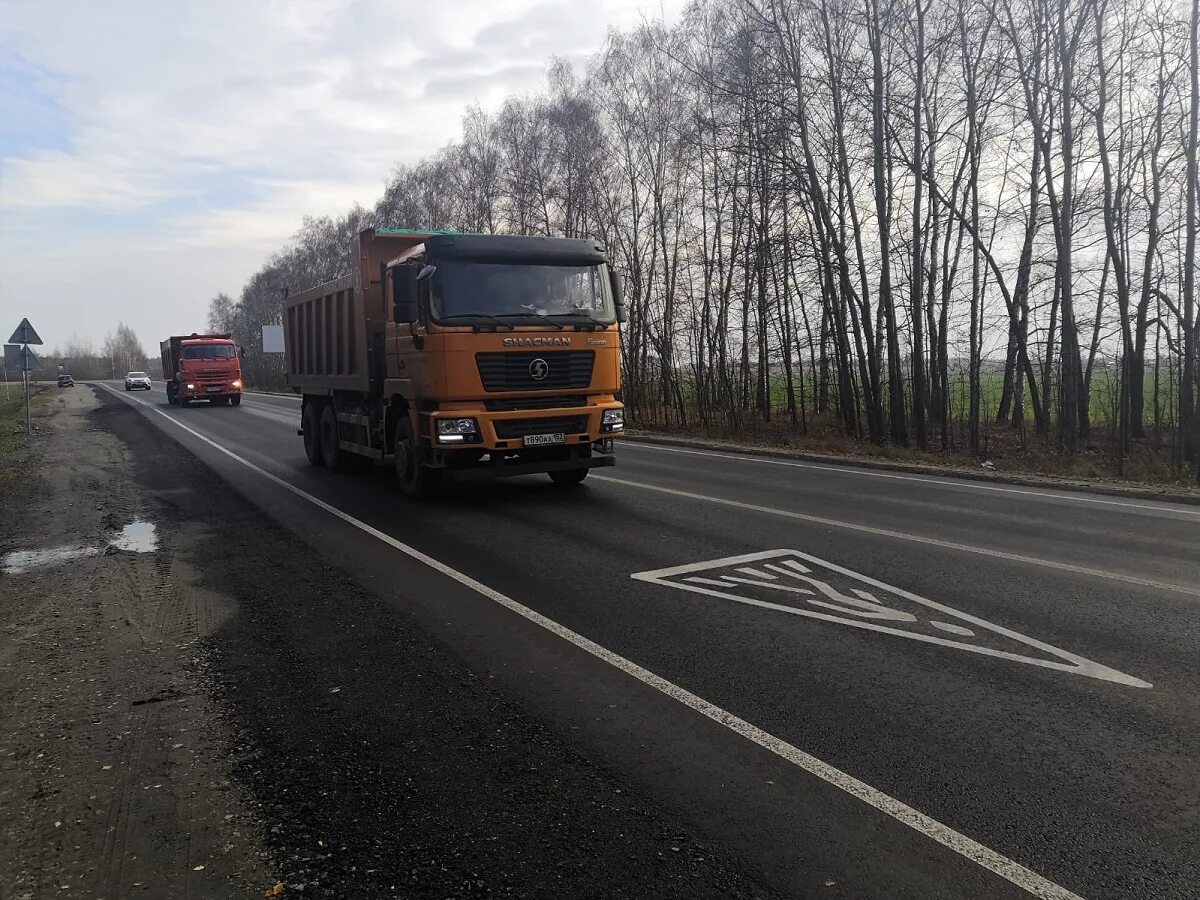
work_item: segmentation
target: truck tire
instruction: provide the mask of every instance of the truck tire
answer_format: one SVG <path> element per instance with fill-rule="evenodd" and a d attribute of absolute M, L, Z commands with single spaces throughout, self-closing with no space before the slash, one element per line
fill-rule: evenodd
<path fill-rule="evenodd" d="M 428 499 L 435 495 L 440 485 L 439 473 L 422 465 L 422 452 L 420 444 L 414 434 L 410 418 L 406 415 L 398 421 L 395 433 L 394 460 L 397 482 L 401 492 L 408 498 L 417 500 Z"/>
<path fill-rule="evenodd" d="M 241 395 L 233 395 L 228 398 L 230 405 L 235 407 L 240 406 L 242 398 Z"/>
<path fill-rule="evenodd" d="M 581 468 L 569 470 L 555 471 L 548 473 L 555 485 L 564 486 L 569 486 L 578 485 L 583 482 L 590 470 L 586 468 Z"/>
<path fill-rule="evenodd" d="M 302 418 L 303 439 L 306 456 L 310 464 L 315 467 L 324 467 L 324 462 L 320 445 L 320 405 L 313 403 L 307 403 L 304 407 Z"/>
<path fill-rule="evenodd" d="M 319 439 L 321 455 L 325 466 L 330 469 L 337 471 L 345 471 L 349 468 L 348 461 L 348 455 L 339 445 L 340 436 L 336 412 L 332 404 L 325 404 L 320 415 Z"/>

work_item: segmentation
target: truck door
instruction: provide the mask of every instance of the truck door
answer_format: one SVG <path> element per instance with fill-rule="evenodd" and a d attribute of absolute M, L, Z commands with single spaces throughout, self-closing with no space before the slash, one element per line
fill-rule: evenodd
<path fill-rule="evenodd" d="M 402 382 L 400 392 L 409 399 L 415 398 L 415 387 L 423 381 L 423 349 L 426 335 L 425 312 L 428 308 L 428 278 L 417 283 L 419 315 L 417 321 L 410 323 L 399 321 L 394 324 L 394 340 L 390 352 L 390 376 Z M 387 286 L 388 308 L 394 310 L 394 281 L 388 277 Z"/>

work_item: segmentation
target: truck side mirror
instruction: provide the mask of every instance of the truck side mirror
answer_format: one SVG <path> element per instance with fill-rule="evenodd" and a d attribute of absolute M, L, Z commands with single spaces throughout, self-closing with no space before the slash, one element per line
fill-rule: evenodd
<path fill-rule="evenodd" d="M 398 324 L 410 324 L 418 320 L 418 310 L 416 280 L 416 273 L 412 266 L 398 265 L 391 269 L 393 293 L 393 303 L 394 321 Z"/>
<path fill-rule="evenodd" d="M 628 312 L 624 300 L 622 279 L 620 273 L 613 269 L 609 269 L 611 287 L 618 323 L 625 323 L 628 318 Z"/>

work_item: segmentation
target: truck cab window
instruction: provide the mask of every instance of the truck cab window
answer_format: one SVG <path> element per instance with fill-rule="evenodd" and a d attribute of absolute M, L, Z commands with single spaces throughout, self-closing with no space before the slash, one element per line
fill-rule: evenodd
<path fill-rule="evenodd" d="M 476 315 L 512 318 L 579 315 L 606 323 L 615 322 L 615 311 L 605 265 L 574 266 L 476 262 L 460 260 L 446 260 L 439 263 L 437 285 L 430 307 L 435 319 Z"/>

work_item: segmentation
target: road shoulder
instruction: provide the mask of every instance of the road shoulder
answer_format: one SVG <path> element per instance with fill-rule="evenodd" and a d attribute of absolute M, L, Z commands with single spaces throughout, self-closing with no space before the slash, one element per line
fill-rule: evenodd
<path fill-rule="evenodd" d="M 203 641 L 231 611 L 220 596 L 192 588 L 198 576 L 178 550 L 203 536 L 189 522 L 135 484 L 135 459 L 106 425 L 106 409 L 89 389 L 80 388 L 55 397 L 42 421 L 21 480 L 20 501 L 9 503 L 0 542 L 3 554 L 58 550 L 58 564 L 38 565 L 36 558 L 10 557 L 0 580 L 0 860 L 0 896 L 232 896 L 270 885 L 250 807 L 231 780 L 230 735 L 205 685 Z M 123 527 L 142 520 L 156 522 L 157 552 L 135 553 Z"/>

